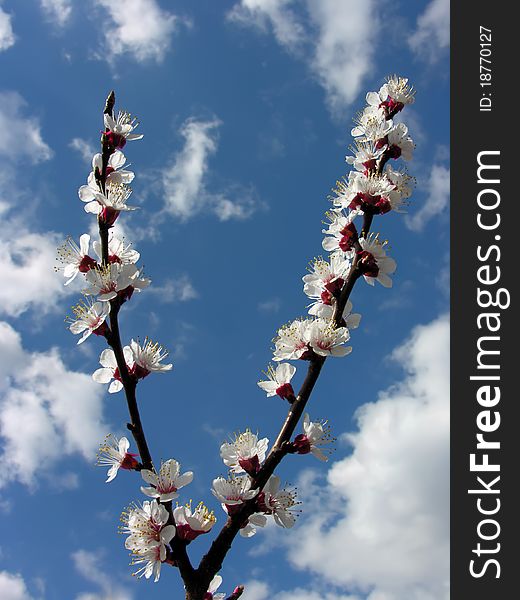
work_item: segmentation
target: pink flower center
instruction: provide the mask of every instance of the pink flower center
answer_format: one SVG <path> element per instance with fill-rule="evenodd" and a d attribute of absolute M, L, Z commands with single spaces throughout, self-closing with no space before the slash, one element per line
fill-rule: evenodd
<path fill-rule="evenodd" d="M 276 393 L 280 398 L 285 399 L 289 399 L 294 398 L 294 391 L 292 385 L 289 383 L 284 383 L 276 389 Z"/>
<path fill-rule="evenodd" d="M 97 266 L 97 263 L 94 259 L 87 255 L 85 255 L 81 260 L 78 266 L 78 268 L 79 272 L 84 273 L 88 272 L 88 271 Z"/>
<path fill-rule="evenodd" d="M 311 445 L 308 437 L 304 434 L 300 434 L 296 436 L 296 437 L 293 443 L 294 448 L 295 448 L 297 453 L 302 454 L 306 454 L 310 453 L 311 449 Z"/>
<path fill-rule="evenodd" d="M 134 363 L 134 364 L 130 371 L 132 375 L 138 379 L 143 379 L 152 372 L 147 369 L 136 363 Z"/>
<path fill-rule="evenodd" d="M 400 147 L 397 145 L 393 144 L 393 145 L 388 148 L 387 148 L 386 152 L 389 157 L 390 158 L 394 159 L 398 159 L 401 155 L 402 151 Z"/>
<path fill-rule="evenodd" d="M 363 274 L 367 276 L 376 278 L 379 273 L 379 268 L 376 260 L 374 256 L 370 252 L 366 251 L 362 251 L 360 254 L 360 267 Z"/>
<path fill-rule="evenodd" d="M 120 211 L 115 210 L 110 207 L 103 207 L 102 211 L 100 212 L 99 217 L 100 221 L 109 227 L 111 227 L 115 222 L 120 213 Z"/>
<path fill-rule="evenodd" d="M 120 150 L 124 147 L 126 143 L 126 139 L 123 135 L 115 133 L 111 131 L 104 132 L 105 139 L 109 146 L 115 149 L 119 148 Z"/>
<path fill-rule="evenodd" d="M 126 453 L 123 459 L 120 464 L 120 468 L 127 470 L 133 470 L 138 465 L 138 461 L 134 458 L 138 454 Z"/>
<path fill-rule="evenodd" d="M 332 302 L 332 294 L 328 290 L 324 290 L 321 294 L 320 297 L 323 304 L 330 306 Z"/>
<path fill-rule="evenodd" d="M 177 536 L 181 539 L 188 541 L 192 541 L 193 540 L 200 535 L 207 532 L 192 529 L 190 525 L 186 523 L 186 524 L 177 525 L 176 528 Z"/>
<path fill-rule="evenodd" d="M 387 198 L 380 195 L 372 195 L 360 192 L 354 197 L 348 208 L 355 209 L 359 207 L 365 212 L 376 214 L 384 214 L 391 210 L 391 205 Z"/>
<path fill-rule="evenodd" d="M 258 473 L 260 466 L 260 462 L 258 456 L 254 455 L 253 457 L 246 459 L 241 457 L 238 461 L 240 467 L 250 475 L 254 476 Z"/>
<path fill-rule="evenodd" d="M 384 108 L 387 121 L 394 116 L 404 108 L 404 103 L 397 101 L 389 96 L 388 96 L 387 100 L 383 102 L 378 106 Z"/>

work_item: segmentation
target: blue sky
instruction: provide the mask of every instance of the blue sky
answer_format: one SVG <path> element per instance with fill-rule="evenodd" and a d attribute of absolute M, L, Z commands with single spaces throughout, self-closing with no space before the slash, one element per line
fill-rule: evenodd
<path fill-rule="evenodd" d="M 196 477 L 180 500 L 204 500 L 224 523 L 224 514 L 209 492 L 213 477 L 226 473 L 217 449 L 230 433 L 249 427 L 274 440 L 287 408 L 280 399 L 266 397 L 256 384 L 271 357 L 272 340 L 279 326 L 307 312 L 301 279 L 311 258 L 323 254 L 321 229 L 331 187 L 349 171 L 345 162 L 353 116 L 363 108 L 366 91 L 377 90 L 390 73 L 407 76 L 417 89 L 416 103 L 401 115 L 418 147 L 408 169 L 418 182 L 407 215 L 390 213 L 377 219 L 373 229 L 389 240 L 398 267 L 391 290 L 358 282 L 351 301 L 364 318 L 352 335 L 352 355 L 328 361 L 308 407 L 312 417 L 328 418 L 338 439 L 332 460 L 325 466 L 309 456 L 290 456 L 278 471 L 283 480 L 298 486 L 304 510 L 294 530 L 271 527 L 249 540 L 237 539 L 222 572 L 225 591 L 245 582 L 245 599 L 438 600 L 448 596 L 448 369 L 449 33 L 449 2 L 239 0 L 220 2 L 129 0 L 118 4 L 104 0 L 0 0 L 0 207 L 1 235 L 0 344 L 2 359 L 0 386 L 0 451 L 4 468 L 0 476 L 0 596 L 16 600 L 126 600 L 182 596 L 179 574 L 166 567 L 158 584 L 130 577 L 129 557 L 117 532 L 120 511 L 133 500 L 143 500 L 138 474 L 123 472 L 108 486 L 102 470 L 94 467 L 95 451 L 107 432 L 123 434 L 127 417 L 124 400 L 90 379 L 104 345 L 99 337 L 78 346 L 62 320 L 79 298 L 80 285 L 63 288 L 63 278 L 54 272 L 56 248 L 67 236 L 92 231 L 92 221 L 77 196 L 98 146 L 105 95 L 114 88 L 118 106 L 138 115 L 143 140 L 126 144 L 125 153 L 135 172 L 132 200 L 141 209 L 120 219 L 124 233 L 138 251 L 153 286 L 133 298 L 121 312 L 123 339 L 149 336 L 170 349 L 174 372 L 145 379 L 138 389 L 144 425 L 155 461 L 174 457 Z M 191 544 L 194 560 L 208 548 L 208 535 Z M 295 380 L 300 383 L 305 369 L 299 367 Z"/>

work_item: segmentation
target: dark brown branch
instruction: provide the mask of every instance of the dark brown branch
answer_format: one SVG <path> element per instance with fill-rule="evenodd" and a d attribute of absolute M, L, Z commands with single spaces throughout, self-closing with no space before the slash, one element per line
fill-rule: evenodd
<path fill-rule="evenodd" d="M 150 470 L 155 470 L 142 425 L 136 397 L 136 379 L 130 375 L 125 361 L 119 328 L 118 317 L 120 306 L 119 297 L 110 301 L 111 308 L 109 316 L 110 320 L 110 332 L 106 337 L 108 343 L 113 350 L 126 397 L 130 419 L 128 427 L 132 434 L 136 443 L 141 460 L 142 468 Z M 107 165 L 113 151 L 108 144 L 105 136 L 102 135 L 102 169 L 97 179 L 103 194 L 106 191 Z M 98 222 L 102 256 L 102 266 L 106 269 L 109 265 L 109 253 L 108 244 L 110 227 L 98 217 Z M 112 115 L 115 102 L 115 94 L 112 90 L 106 100 L 104 114 Z"/>
<path fill-rule="evenodd" d="M 291 405 L 284 423 L 269 454 L 257 475 L 253 478 L 251 488 L 263 488 L 283 458 L 288 453 L 287 445 L 301 417 L 327 358 L 312 353 L 306 377 L 295 400 Z M 256 511 L 256 499 L 244 503 L 243 509 L 230 517 L 212 544 L 208 552 L 202 559 L 196 572 L 199 578 L 207 587 L 212 578 L 221 568 L 223 561 L 243 523 Z M 355 256 L 346 281 L 337 300 L 333 317 L 333 321 L 336 327 L 340 327 L 343 320 L 343 312 L 355 284 L 361 275 L 358 264 L 360 245 L 356 240 L 355 247 Z M 189 589 L 187 585 L 186 600 L 203 600 L 203 595 L 199 596 L 194 593 L 188 595 Z M 367 229 L 371 226 L 368 222 Z"/>

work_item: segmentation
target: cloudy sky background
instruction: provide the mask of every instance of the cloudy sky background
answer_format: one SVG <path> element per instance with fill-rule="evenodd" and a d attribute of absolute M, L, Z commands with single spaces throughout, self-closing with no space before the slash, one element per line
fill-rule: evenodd
<path fill-rule="evenodd" d="M 0 597 L 9 600 L 127 600 L 183 596 L 177 572 L 165 568 L 159 584 L 132 578 L 122 537 L 116 534 L 120 511 L 131 501 L 142 500 L 139 476 L 125 472 L 107 486 L 103 470 L 94 467 L 95 451 L 107 432 L 124 433 L 127 411 L 122 396 L 111 396 L 90 378 L 103 346 L 98 337 L 78 347 L 62 321 L 78 299 L 80 284 L 63 288 L 63 278 L 54 273 L 56 248 L 69 233 L 75 238 L 94 227 L 77 196 L 99 142 L 104 101 L 111 88 L 116 90 L 117 106 L 138 114 L 144 139 L 127 145 L 124 151 L 136 174 L 132 199 L 142 209 L 122 220 L 121 229 L 138 250 L 153 285 L 123 308 L 121 322 L 124 339 L 150 336 L 169 348 L 175 371 L 139 383 L 143 420 L 155 460 L 174 457 L 196 477 L 180 501 L 204 500 L 224 523 L 223 513 L 209 492 L 212 479 L 225 472 L 217 450 L 230 433 L 249 427 L 273 440 L 286 411 L 282 401 L 266 398 L 256 385 L 271 356 L 271 340 L 280 325 L 306 312 L 301 280 L 309 260 L 321 254 L 321 222 L 331 187 L 347 170 L 344 162 L 353 115 L 362 108 L 366 91 L 377 90 L 388 73 L 407 75 L 418 89 L 416 104 L 402 114 L 418 146 L 409 170 L 418 183 L 407 215 L 388 214 L 376 220 L 373 229 L 389 240 L 398 268 L 391 291 L 358 283 L 351 300 L 364 319 L 352 336 L 353 355 L 328 361 L 308 409 L 313 418 L 328 418 L 338 439 L 332 460 L 324 466 L 309 456 L 290 456 L 278 471 L 282 479 L 298 487 L 303 511 L 293 531 L 270 527 L 250 540 L 237 539 L 222 572 L 225 591 L 245 582 L 245 600 L 442 600 L 449 597 L 448 440 L 448 275 L 449 127 L 448 97 L 449 1 L 253 0 L 210 2 L 131 0 L 119 4 L 105 0 L 0 0 L 0 282 L 0 458 Z M 208 535 L 191 544 L 195 562 L 208 547 Z"/>

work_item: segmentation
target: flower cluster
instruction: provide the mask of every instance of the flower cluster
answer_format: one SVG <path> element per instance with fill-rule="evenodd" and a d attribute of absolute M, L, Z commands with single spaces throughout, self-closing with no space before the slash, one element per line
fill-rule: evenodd
<path fill-rule="evenodd" d="M 162 463 L 159 474 L 147 469 L 141 469 L 142 478 L 149 486 L 141 487 L 141 491 L 153 500 L 144 501 L 142 505 L 134 504 L 126 511 L 122 513 L 122 525 L 120 532 L 128 535 L 124 545 L 133 555 L 133 565 L 142 564 L 135 575 L 150 578 L 153 573 L 155 582 L 159 579 L 161 566 L 167 559 L 170 541 L 176 536 L 188 543 L 201 534 L 206 533 L 211 529 L 216 520 L 201 502 L 193 512 L 190 504 L 177 508 L 172 512 L 173 520 L 165 504 L 178 497 L 178 490 L 190 483 L 194 474 L 190 471 L 180 475 L 180 463 L 173 458 Z M 125 438 L 119 441 L 119 454 L 112 449 L 108 451 L 114 462 L 109 473 L 108 481 L 114 478 L 118 468 L 133 468 L 124 465 L 121 455 L 129 449 L 127 444 L 122 443 Z"/>
<path fill-rule="evenodd" d="M 161 566 L 166 559 L 167 555 L 166 545 L 170 543 L 176 533 L 175 525 L 168 524 L 169 516 L 167 509 L 156 501 L 143 501 L 142 505 L 134 504 L 121 514 L 121 520 L 123 525 L 120 529 L 121 533 L 128 534 L 125 544 L 126 548 L 131 551 L 134 559 L 132 564 L 143 564 L 134 575 L 144 576 L 148 579 L 153 573 L 155 582 L 159 579 Z"/>
<path fill-rule="evenodd" d="M 282 487 L 280 477 L 272 472 L 282 455 L 311 454 L 321 461 L 327 461 L 334 441 L 327 421 L 312 421 L 308 413 L 303 414 L 302 432 L 291 438 L 315 382 L 314 375 L 328 357 L 344 357 L 352 351 L 349 333 L 360 325 L 361 314 L 354 313 L 349 296 L 356 279 L 363 277 L 373 287 L 376 280 L 389 289 L 397 262 L 387 254 L 388 244 L 370 231 L 374 217 L 402 211 L 412 193 L 413 180 L 404 170 L 394 169 L 389 161 L 412 159 L 414 144 L 404 123 L 394 121 L 397 114 L 414 101 L 414 91 L 406 79 L 392 75 L 378 91 L 366 94 L 367 105 L 358 115 L 351 132 L 354 137 L 353 154 L 345 159 L 353 169 L 335 185 L 321 247 L 330 255 L 313 259 L 303 279 L 303 290 L 310 302 L 307 316 L 293 320 L 279 328 L 274 339 L 273 362 L 258 385 L 268 397 L 277 396 L 293 404 L 273 448 L 269 451 L 269 440 L 247 428 L 220 445 L 220 455 L 229 475 L 214 478 L 211 491 L 239 535 L 250 538 L 272 518 L 279 527 L 292 528 L 300 511 L 295 489 Z M 141 255 L 111 230 L 121 213 L 137 210 L 128 204 L 134 173 L 126 169 L 126 158 L 122 151 L 128 141 L 143 137 L 133 132 L 139 123 L 127 112 L 114 113 L 107 100 L 101 153 L 95 154 L 86 183 L 77 192 L 86 212 L 97 216 L 101 240 L 91 243 L 89 234 L 80 235 L 79 245 L 69 237 L 58 251 L 59 267 L 68 285 L 78 277 L 84 277 L 83 299 L 72 310 L 68 328 L 83 342 L 93 334 L 105 338 L 109 347 L 100 352 L 100 367 L 91 376 L 97 382 L 108 385 L 108 393 L 134 390 L 136 383 L 151 374 L 169 372 L 173 366 L 164 362 L 168 355 L 161 345 L 146 338 L 143 344 L 133 339 L 123 348 L 115 319 L 122 305 L 151 283 L 137 265 Z M 113 481 L 120 469 L 140 471 L 144 484 L 140 489 L 149 499 L 140 504 L 134 503 L 122 514 L 120 532 L 126 535 L 125 547 L 132 553 L 137 576 L 159 580 L 162 563 L 168 562 L 181 568 L 185 546 L 212 529 L 216 521 L 214 513 L 200 501 L 194 509 L 191 501 L 173 506 L 173 502 L 193 479 L 193 471 L 181 472 L 180 462 L 172 458 L 162 462 L 157 471 L 141 438 L 131 423 L 141 457 L 131 452 L 128 438 L 109 435 L 99 449 L 98 464 L 108 469 L 106 482 Z M 310 369 L 300 392 L 296 395 L 292 382 L 297 370 L 290 360 L 310 361 Z M 203 600 L 223 600 L 225 594 L 216 592 L 223 580 L 214 570 Z M 239 597 L 244 589 L 239 585 L 230 597 Z M 355 222 L 363 221 L 359 232 Z"/>
<path fill-rule="evenodd" d="M 128 242 L 114 234 L 112 227 L 122 212 L 135 209 L 126 203 L 132 192 L 129 184 L 134 180 L 134 173 L 125 168 L 126 158 L 121 150 L 128 140 L 138 140 L 144 136 L 133 132 L 139 123 L 129 113 L 121 111 L 115 116 L 107 109 L 104 119 L 105 130 L 102 136 L 102 152 L 94 155 L 92 159 L 92 168 L 87 178 L 87 183 L 79 188 L 78 193 L 86 212 L 97 216 L 101 240 L 91 243 L 90 235 L 85 233 L 80 236 L 79 245 L 70 237 L 58 249 L 56 271 L 62 271 L 68 285 L 81 274 L 85 283 L 83 291 L 85 298 L 72 308 L 73 316 L 66 319 L 73 335 L 81 334 L 78 344 L 82 343 L 92 334 L 105 337 L 111 347 L 101 352 L 100 361 L 102 368 L 95 371 L 92 378 L 99 383 L 110 383 L 109 392 L 116 392 L 123 388 L 125 375 L 120 373 L 124 360 L 129 377 L 138 380 L 153 372 L 164 372 L 171 369 L 173 365 L 160 363 L 168 355 L 159 344 L 146 340 L 142 347 L 134 340 L 124 348 L 118 364 L 111 329 L 112 310 L 117 311 L 122 304 L 130 299 L 134 292 L 139 292 L 150 285 L 150 280 L 137 265 L 140 255 Z"/>

